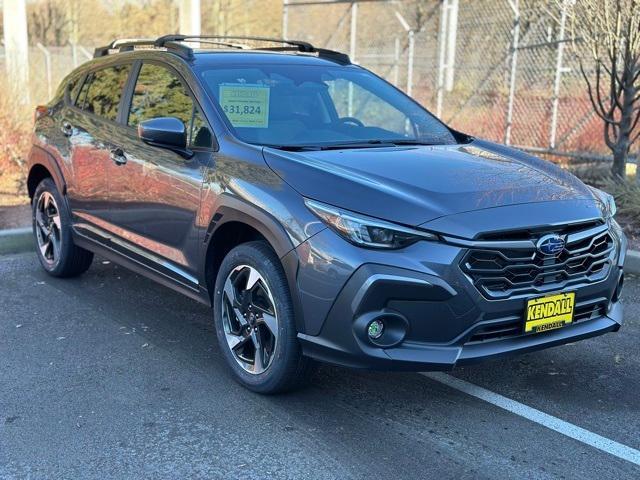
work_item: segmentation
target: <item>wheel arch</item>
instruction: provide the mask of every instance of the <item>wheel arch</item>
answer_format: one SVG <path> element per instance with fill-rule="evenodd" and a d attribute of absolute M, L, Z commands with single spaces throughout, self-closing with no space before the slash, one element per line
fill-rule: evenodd
<path fill-rule="evenodd" d="M 27 177 L 27 186 L 29 197 L 32 199 L 38 184 L 45 178 L 52 178 L 58 190 L 64 198 L 66 194 L 66 184 L 61 170 L 53 156 L 45 150 L 39 147 L 34 145 L 31 150 L 29 157 L 30 168 Z"/>
<path fill-rule="evenodd" d="M 249 241 L 262 240 L 270 246 L 279 258 L 284 271 L 293 305 L 296 325 L 299 331 L 303 331 L 303 323 L 301 303 L 296 287 L 297 261 L 292 262 L 289 253 L 297 246 L 280 223 L 268 213 L 253 205 L 248 204 L 236 198 L 227 197 L 223 205 L 218 208 L 212 218 L 206 233 L 204 241 L 203 269 L 204 281 L 212 301 L 215 281 L 221 262 L 229 251 L 236 246 Z"/>

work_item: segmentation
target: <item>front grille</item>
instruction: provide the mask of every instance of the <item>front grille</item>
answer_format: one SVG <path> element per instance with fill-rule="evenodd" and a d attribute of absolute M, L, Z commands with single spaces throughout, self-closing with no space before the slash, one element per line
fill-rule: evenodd
<path fill-rule="evenodd" d="M 479 246 L 472 246 L 461 261 L 461 267 L 482 295 L 489 299 L 500 299 L 542 293 L 567 287 L 576 284 L 597 282 L 605 278 L 608 274 L 615 256 L 615 240 L 604 225 L 572 234 L 566 236 L 565 248 L 556 256 L 543 255 L 534 248 L 535 239 L 531 239 L 531 248 L 517 249 L 499 248 L 500 242 L 490 242 L 490 248 Z"/>
<path fill-rule="evenodd" d="M 518 336 L 523 334 L 523 327 L 524 319 L 518 317 L 494 322 L 475 329 L 465 343 L 468 344 L 480 343 L 492 340 L 499 340 Z M 580 305 L 576 305 L 572 323 L 575 323 L 592 319 L 605 315 L 607 308 L 607 302 L 601 301 L 599 302 Z"/>
<path fill-rule="evenodd" d="M 492 340 L 502 339 L 516 336 L 521 334 L 523 330 L 523 320 L 519 319 L 506 322 L 502 322 L 483 326 L 475 331 L 466 343 L 477 343 Z"/>

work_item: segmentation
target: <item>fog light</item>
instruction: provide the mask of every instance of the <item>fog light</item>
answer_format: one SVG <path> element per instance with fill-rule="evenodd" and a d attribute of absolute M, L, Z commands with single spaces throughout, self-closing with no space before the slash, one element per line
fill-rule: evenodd
<path fill-rule="evenodd" d="M 368 336 L 372 339 L 379 339 L 382 335 L 384 331 L 384 324 L 381 320 L 377 319 L 372 321 L 369 325 L 367 330 L 368 332 Z"/>

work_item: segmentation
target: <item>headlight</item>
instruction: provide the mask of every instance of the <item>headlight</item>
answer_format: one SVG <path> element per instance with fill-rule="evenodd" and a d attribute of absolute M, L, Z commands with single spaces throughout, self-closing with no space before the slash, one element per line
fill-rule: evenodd
<path fill-rule="evenodd" d="M 591 190 L 601 202 L 603 206 L 603 212 L 606 218 L 613 218 L 617 211 L 615 200 L 613 196 L 601 190 L 594 187 L 589 187 Z"/>
<path fill-rule="evenodd" d="M 362 247 L 390 249 L 402 248 L 420 240 L 435 240 L 439 238 L 435 234 L 397 225 L 373 218 L 347 211 L 312 200 L 306 199 L 305 204 L 331 228 L 348 241 Z"/>

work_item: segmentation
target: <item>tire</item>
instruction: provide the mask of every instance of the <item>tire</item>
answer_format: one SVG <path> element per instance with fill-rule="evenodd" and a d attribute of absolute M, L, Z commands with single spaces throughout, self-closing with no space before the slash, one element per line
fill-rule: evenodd
<path fill-rule="evenodd" d="M 275 394 L 300 388 L 310 380 L 316 363 L 311 359 L 303 356 L 297 337 L 292 304 L 286 278 L 281 264 L 275 253 L 266 242 L 255 241 L 240 245 L 231 250 L 223 260 L 218 272 L 215 284 L 213 307 L 214 322 L 220 348 L 237 381 L 250 390 L 264 394 Z M 258 343 L 263 354 L 258 354 Z M 250 359 L 253 349 L 253 365 Z"/>
<path fill-rule="evenodd" d="M 51 276 L 65 278 L 77 276 L 85 272 L 91 265 L 93 258 L 93 253 L 75 245 L 72 237 L 71 226 L 71 219 L 62 196 L 51 178 L 44 178 L 35 190 L 32 203 L 32 220 L 37 256 L 44 270 Z"/>

